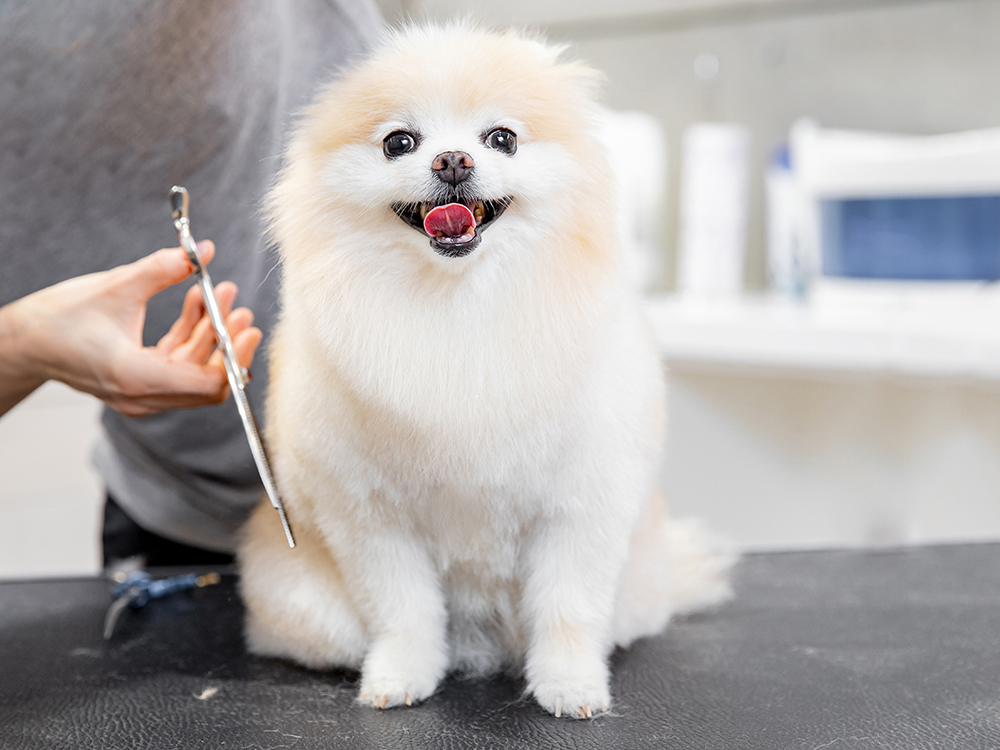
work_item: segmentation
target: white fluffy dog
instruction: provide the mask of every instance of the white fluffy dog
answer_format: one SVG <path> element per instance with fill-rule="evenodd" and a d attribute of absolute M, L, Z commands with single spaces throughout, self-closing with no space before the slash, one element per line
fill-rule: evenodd
<path fill-rule="evenodd" d="M 582 718 L 611 707 L 607 656 L 613 647 L 662 630 L 672 613 L 717 601 L 725 595 L 728 557 L 712 552 L 690 528 L 670 523 L 654 485 L 665 418 L 663 370 L 635 297 L 620 279 L 611 174 L 594 136 L 599 110 L 595 102 L 596 73 L 580 64 L 559 61 L 560 51 L 515 33 L 496 34 L 457 24 L 415 27 L 391 36 L 370 59 L 329 87 L 304 114 L 269 206 L 284 265 L 281 319 L 272 339 L 267 434 L 274 467 L 300 545 L 288 550 L 277 519 L 265 502 L 249 522 L 240 555 L 249 647 L 256 653 L 290 658 L 313 668 L 361 668 L 360 701 L 383 708 L 427 699 L 450 669 L 475 674 L 522 668 L 530 693 L 549 712 Z"/>

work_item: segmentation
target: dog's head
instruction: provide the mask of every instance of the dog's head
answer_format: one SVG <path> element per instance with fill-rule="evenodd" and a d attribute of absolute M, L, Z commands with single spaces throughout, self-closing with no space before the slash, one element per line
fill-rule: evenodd
<path fill-rule="evenodd" d="M 492 253 L 509 253 L 588 234 L 588 222 L 608 223 L 610 191 L 606 165 L 593 134 L 597 113 L 594 97 L 598 74 L 581 64 L 559 61 L 560 50 L 513 32 L 493 34 L 462 23 L 413 27 L 390 35 L 372 57 L 331 85 L 305 113 L 289 152 L 286 169 L 271 202 L 277 238 L 283 245 L 294 244 L 296 231 L 308 223 L 332 243 L 356 254 L 402 254 L 419 262 L 460 269 Z"/>

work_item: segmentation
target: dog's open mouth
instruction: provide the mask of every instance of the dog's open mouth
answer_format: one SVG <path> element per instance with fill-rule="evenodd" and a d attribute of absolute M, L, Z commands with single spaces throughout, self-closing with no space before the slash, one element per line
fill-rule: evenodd
<path fill-rule="evenodd" d="M 482 232 L 500 216 L 512 202 L 512 198 L 506 197 L 498 200 L 454 200 L 441 203 L 423 202 L 393 204 L 392 209 L 403 221 L 429 237 L 431 246 L 436 252 L 446 257 L 464 257 L 478 246 Z"/>

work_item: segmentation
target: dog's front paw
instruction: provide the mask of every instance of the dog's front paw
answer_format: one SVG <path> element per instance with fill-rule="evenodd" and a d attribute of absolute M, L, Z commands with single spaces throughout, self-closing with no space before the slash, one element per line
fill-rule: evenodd
<path fill-rule="evenodd" d="M 611 705 L 611 696 L 606 684 L 573 684 L 558 682 L 538 685 L 530 691 L 541 706 L 556 717 L 564 717 L 587 719 L 595 715 L 608 711 Z"/>
<path fill-rule="evenodd" d="M 608 673 L 606 665 L 602 662 L 592 664 L 589 670 L 576 663 L 571 669 L 560 670 L 546 678 L 534 680 L 529 685 L 529 690 L 541 706 L 555 716 L 586 719 L 609 710 L 612 702 L 608 686 Z"/>
<path fill-rule="evenodd" d="M 424 700 L 433 694 L 443 676 L 445 665 L 445 658 L 443 654 L 434 653 L 437 649 L 412 649 L 384 642 L 374 644 L 364 663 L 358 701 L 376 708 L 389 708 L 402 705 L 411 706 Z"/>
<path fill-rule="evenodd" d="M 416 680 L 400 674 L 393 675 L 387 674 L 370 676 L 366 674 L 363 676 L 358 699 L 361 703 L 383 709 L 402 705 L 411 706 L 428 698 L 435 691 L 438 681 Z"/>

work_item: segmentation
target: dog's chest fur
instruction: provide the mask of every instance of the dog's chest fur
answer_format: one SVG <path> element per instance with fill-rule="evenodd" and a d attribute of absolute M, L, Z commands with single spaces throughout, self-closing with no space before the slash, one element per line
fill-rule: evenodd
<path fill-rule="evenodd" d="M 310 315 L 308 294 L 289 304 L 278 337 L 297 365 L 278 391 L 290 394 L 313 393 L 312 399 L 290 398 L 280 411 L 292 410 L 298 426 L 291 434 L 299 449 L 311 453 L 317 475 L 353 489 L 366 508 L 423 540 L 443 571 L 457 564 L 481 570 L 485 576 L 508 578 L 514 575 L 519 547 L 535 518 L 549 510 L 557 495 L 553 490 L 567 451 L 576 440 L 585 406 L 580 398 L 588 383 L 600 330 L 582 330 L 581 319 L 587 311 L 571 310 L 528 316 L 523 313 L 523 296 L 546 294 L 525 285 L 505 284 L 479 290 L 464 288 L 447 299 L 439 289 L 433 301 L 415 284 L 406 295 L 368 294 L 362 318 L 355 309 L 337 309 L 339 295 L 325 298 L 325 315 Z M 356 285 L 343 297 L 358 300 L 364 279 L 340 279 L 338 283 Z M 565 300 L 552 299 L 550 305 L 566 307 Z"/>

